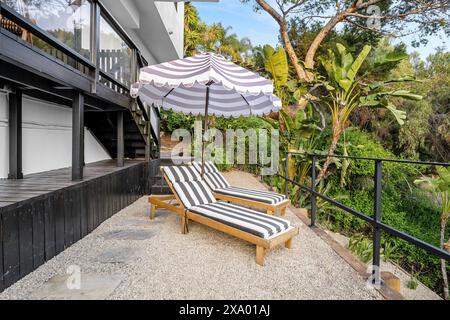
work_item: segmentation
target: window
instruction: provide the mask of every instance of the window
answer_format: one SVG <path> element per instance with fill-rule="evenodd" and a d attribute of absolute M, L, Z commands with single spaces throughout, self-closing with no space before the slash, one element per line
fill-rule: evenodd
<path fill-rule="evenodd" d="M 9 6 L 21 15 L 42 29 L 48 32 L 56 38 L 86 58 L 90 58 L 90 2 L 86 0 L 0 0 L 3 3 Z M 9 29 L 26 41 L 39 48 L 48 52 L 52 52 L 52 47 L 40 39 L 25 30 L 22 29 L 11 25 Z"/>
<path fill-rule="evenodd" d="M 131 75 L 131 65 L 130 67 L 132 51 L 125 41 L 122 38 L 107 21 L 107 20 L 101 17 L 100 22 L 100 34 L 99 49 L 100 69 L 116 79 L 118 81 L 128 87 L 130 85 Z"/>

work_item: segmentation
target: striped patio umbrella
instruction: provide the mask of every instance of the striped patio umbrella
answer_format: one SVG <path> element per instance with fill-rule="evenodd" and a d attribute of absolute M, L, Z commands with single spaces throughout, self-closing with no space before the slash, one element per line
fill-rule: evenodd
<path fill-rule="evenodd" d="M 212 53 L 202 53 L 195 56 L 150 66 L 141 69 L 139 81 L 131 87 L 131 96 L 138 97 L 144 102 L 187 114 L 204 115 L 204 129 L 206 132 L 208 121 L 208 115 L 233 117 L 268 114 L 281 108 L 281 100 L 273 94 L 274 87 L 271 81 L 262 77 L 257 74 L 229 61 L 220 55 Z M 204 145 L 202 151 L 202 161 L 204 157 Z"/>

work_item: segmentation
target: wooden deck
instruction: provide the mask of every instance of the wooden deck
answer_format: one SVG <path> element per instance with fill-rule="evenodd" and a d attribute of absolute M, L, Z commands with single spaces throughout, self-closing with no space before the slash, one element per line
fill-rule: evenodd
<path fill-rule="evenodd" d="M 94 230 L 103 222 L 144 195 L 150 193 L 154 175 L 159 165 L 159 160 L 153 160 L 149 162 L 132 160 L 126 161 L 124 167 L 117 167 L 114 160 L 94 163 L 86 166 L 84 172 L 84 180 L 71 182 L 71 169 L 67 168 L 29 175 L 22 180 L 0 180 L 0 292 L 44 263 Z"/>
<path fill-rule="evenodd" d="M 15 204 L 15 203 L 42 196 L 49 193 L 100 177 L 104 175 L 125 169 L 129 167 L 144 162 L 137 160 L 125 160 L 125 167 L 116 167 L 116 160 L 105 160 L 86 165 L 84 171 L 84 177 L 83 181 L 71 181 L 71 168 L 65 168 L 39 173 L 27 175 L 21 180 L 14 180 L 0 179 L 0 208 Z"/>

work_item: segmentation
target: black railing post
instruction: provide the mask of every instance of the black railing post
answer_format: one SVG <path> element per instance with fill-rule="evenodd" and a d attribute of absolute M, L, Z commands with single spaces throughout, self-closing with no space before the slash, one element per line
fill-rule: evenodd
<path fill-rule="evenodd" d="M 316 196 L 315 192 L 316 182 L 316 156 L 312 154 L 311 163 L 311 192 L 311 227 L 315 226 L 316 218 Z"/>
<path fill-rule="evenodd" d="M 382 177 L 382 160 L 375 160 L 375 173 L 374 177 L 375 181 L 374 196 L 374 206 L 373 229 L 373 263 L 372 277 L 374 285 L 381 285 L 380 272 L 380 262 L 381 240 L 381 230 L 379 224 L 381 221 L 381 191 L 382 187 L 381 183 Z"/>
<path fill-rule="evenodd" d="M 98 51 L 99 47 L 100 31 L 100 9 L 99 5 L 97 1 L 93 1 L 91 4 L 91 11 L 90 22 L 91 26 L 90 33 L 90 55 L 91 61 L 95 67 L 91 87 L 91 93 L 97 93 L 97 83 L 99 80 L 100 59 Z"/>
<path fill-rule="evenodd" d="M 288 175 L 289 157 L 289 152 L 286 153 L 285 164 L 285 195 L 288 200 L 289 198 L 288 181 L 289 177 Z"/>

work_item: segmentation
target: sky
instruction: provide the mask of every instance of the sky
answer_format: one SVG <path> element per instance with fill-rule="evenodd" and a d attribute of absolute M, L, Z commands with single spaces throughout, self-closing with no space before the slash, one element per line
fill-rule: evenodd
<path fill-rule="evenodd" d="M 209 24 L 216 22 L 221 22 L 225 27 L 229 26 L 233 27 L 230 33 L 235 33 L 239 38 L 246 37 L 250 38 L 253 45 L 260 45 L 269 44 L 275 47 L 278 43 L 278 39 L 279 29 L 278 25 L 273 18 L 263 11 L 258 13 L 254 12 L 252 3 L 243 4 L 238 0 L 221 0 L 217 3 L 199 2 L 192 3 L 197 7 L 200 16 L 202 20 Z M 394 40 L 394 43 L 403 42 L 408 45 L 408 52 L 418 51 L 424 60 L 430 54 L 434 52 L 437 47 L 444 47 L 449 48 L 448 44 L 448 40 L 442 33 L 441 35 L 428 38 L 429 40 L 428 44 L 419 48 L 414 48 L 410 45 L 415 36 L 406 37 Z"/>

